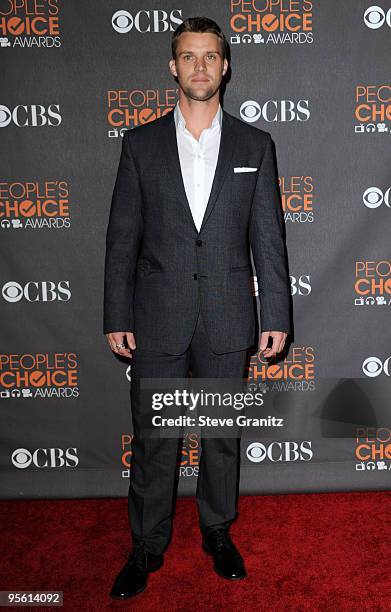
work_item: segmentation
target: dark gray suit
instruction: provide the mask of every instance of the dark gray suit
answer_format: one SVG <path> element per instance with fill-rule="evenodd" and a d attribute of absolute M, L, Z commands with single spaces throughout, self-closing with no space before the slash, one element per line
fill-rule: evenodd
<path fill-rule="evenodd" d="M 291 332 L 290 301 L 290 287 L 283 233 L 283 221 L 278 184 L 274 146 L 269 133 L 246 124 L 224 111 L 219 154 L 212 188 L 200 232 L 194 224 L 183 183 L 177 146 L 173 111 L 156 120 L 125 132 L 119 167 L 112 200 L 106 246 L 104 311 L 104 333 L 119 331 L 135 331 L 137 346 L 178 354 L 185 350 L 193 333 L 199 303 L 214 352 L 219 353 L 241 350 L 255 343 L 255 313 L 251 288 L 250 243 L 257 274 L 262 324 L 262 329 Z M 234 167 L 259 167 L 257 172 L 234 173 Z"/>
<path fill-rule="evenodd" d="M 160 554 L 168 544 L 171 531 L 177 473 L 175 469 L 180 441 L 174 438 L 149 438 L 143 435 L 140 383 L 141 378 L 186 378 L 190 369 L 195 378 L 232 378 L 244 376 L 250 346 L 257 348 L 256 319 L 251 283 L 250 244 L 258 278 L 262 329 L 291 332 L 290 287 L 283 233 L 283 223 L 274 147 L 269 133 L 249 126 L 223 111 L 220 147 L 212 189 L 200 231 L 195 226 L 186 196 L 179 159 L 173 111 L 163 117 L 125 133 L 111 206 L 106 245 L 104 309 L 104 333 L 119 331 L 134 331 L 137 346 L 132 361 L 131 402 L 133 426 L 131 478 L 129 488 L 129 518 L 133 543 L 144 542 L 151 553 Z M 239 438 L 201 438 L 202 448 L 196 494 L 201 530 L 222 525 L 228 527 L 236 517 L 240 451 Z M 234 167 L 257 167 L 255 172 L 234 173 Z"/>

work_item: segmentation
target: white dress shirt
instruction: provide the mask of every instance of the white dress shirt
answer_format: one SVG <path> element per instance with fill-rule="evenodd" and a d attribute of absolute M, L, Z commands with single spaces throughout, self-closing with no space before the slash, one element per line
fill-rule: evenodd
<path fill-rule="evenodd" d="M 185 190 L 195 225 L 199 232 L 205 212 L 211 189 L 216 167 L 220 143 L 222 119 L 222 109 L 220 104 L 210 128 L 203 129 L 198 141 L 185 126 L 185 120 L 177 102 L 173 112 L 175 123 L 179 157 Z"/>

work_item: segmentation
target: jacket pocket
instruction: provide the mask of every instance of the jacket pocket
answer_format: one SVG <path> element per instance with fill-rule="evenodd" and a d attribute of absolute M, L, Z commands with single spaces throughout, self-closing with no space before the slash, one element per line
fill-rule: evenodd
<path fill-rule="evenodd" d="M 162 270 L 157 268 L 151 267 L 150 267 L 148 271 L 148 275 L 156 273 L 162 273 Z"/>
<path fill-rule="evenodd" d="M 144 276 L 149 276 L 150 274 L 157 273 L 161 273 L 162 269 L 153 265 L 147 260 L 142 259 L 138 262 L 137 266 L 137 270 Z"/>
<path fill-rule="evenodd" d="M 231 266 L 231 270 L 232 272 L 236 271 L 240 271 L 245 270 L 250 271 L 250 266 L 247 264 L 239 266 Z"/>

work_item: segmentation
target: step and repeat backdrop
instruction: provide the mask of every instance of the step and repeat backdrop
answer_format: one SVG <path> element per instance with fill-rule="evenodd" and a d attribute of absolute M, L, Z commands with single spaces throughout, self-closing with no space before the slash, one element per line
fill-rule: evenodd
<path fill-rule="evenodd" d="M 255 384 L 279 393 L 274 413 L 289 416 L 290 427 L 278 435 L 247 428 L 242 438 L 241 493 L 254 493 L 386 489 L 391 486 L 390 343 L 391 282 L 390 215 L 391 80 L 390 71 L 391 1 L 353 0 L 240 0 L 208 2 L 170 1 L 0 0 L 1 97 L 0 102 L 1 170 L 0 177 L 1 303 L 0 360 L 1 435 L 1 498 L 126 496 L 131 470 L 132 427 L 130 405 L 131 363 L 114 356 L 103 334 L 103 274 L 106 228 L 124 131 L 154 120 L 172 109 L 178 99 L 178 87 L 168 71 L 172 32 L 186 17 L 204 15 L 218 22 L 231 45 L 231 74 L 222 104 L 229 113 L 257 128 L 270 131 L 276 146 L 281 197 L 286 226 L 295 330 L 286 353 L 278 361 L 268 362 L 259 354 L 252 355 L 249 375 Z M 179 495 L 194 494 L 200 454 L 199 431 L 185 432 L 180 469 Z"/>

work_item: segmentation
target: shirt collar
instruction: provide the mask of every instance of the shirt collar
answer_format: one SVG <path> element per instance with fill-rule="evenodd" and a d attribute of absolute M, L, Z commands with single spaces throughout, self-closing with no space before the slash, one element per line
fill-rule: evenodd
<path fill-rule="evenodd" d="M 174 117 L 176 128 L 185 129 L 185 119 L 181 111 L 179 106 L 179 102 L 177 102 L 174 109 Z M 220 102 L 218 108 L 218 109 L 213 119 L 211 127 L 213 128 L 218 124 L 221 131 L 222 123 L 222 108 Z"/>

